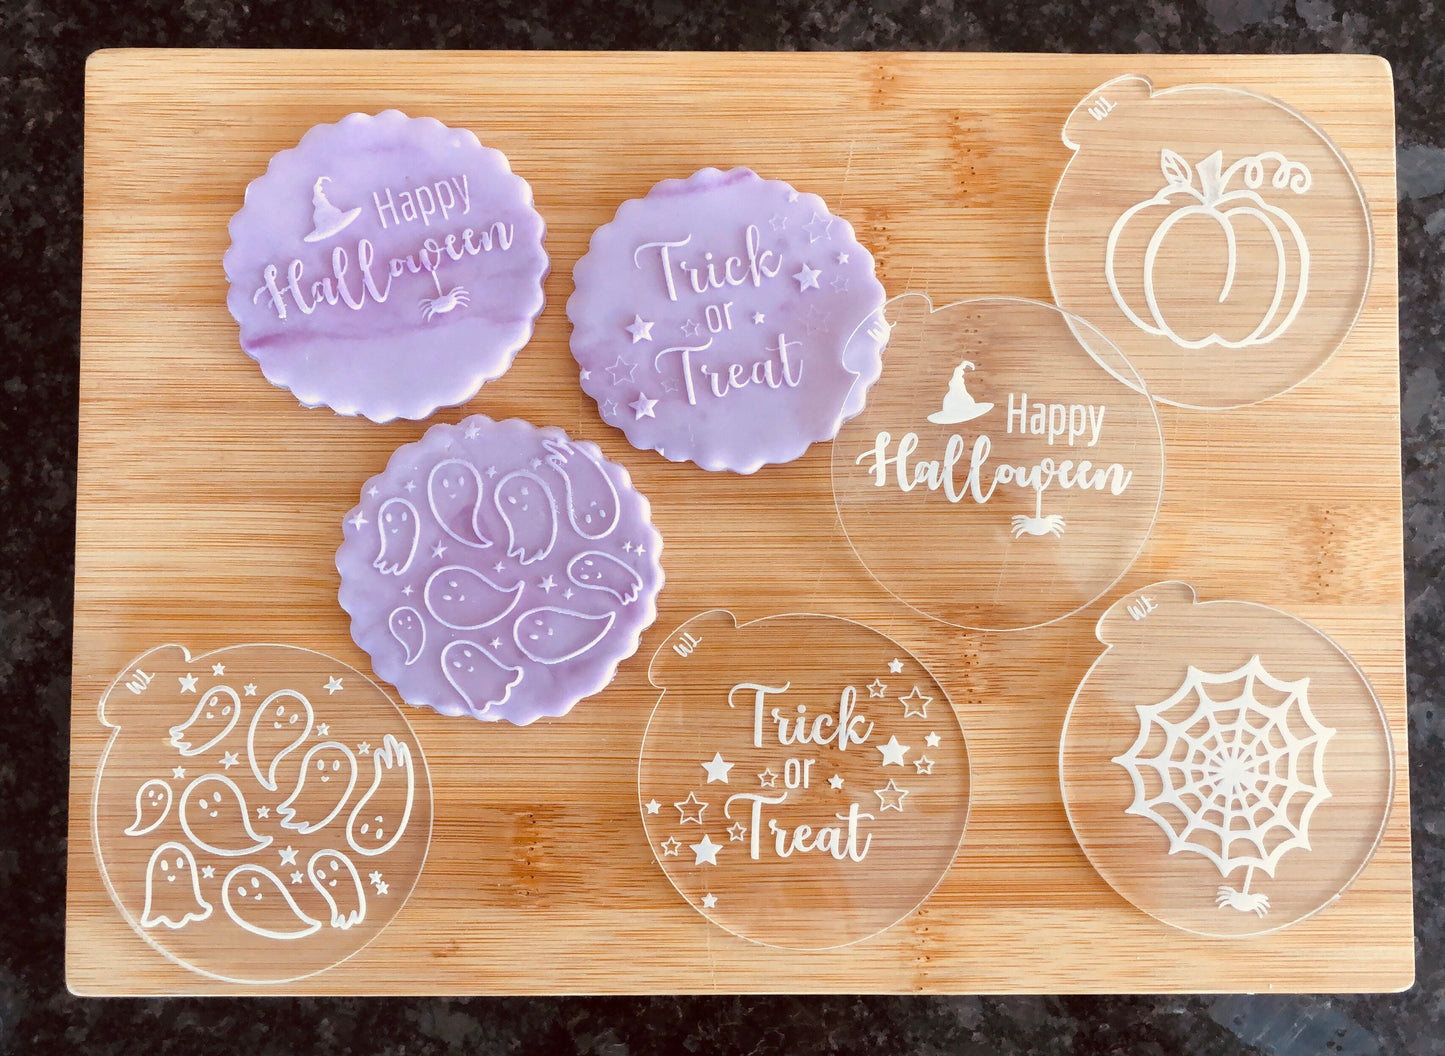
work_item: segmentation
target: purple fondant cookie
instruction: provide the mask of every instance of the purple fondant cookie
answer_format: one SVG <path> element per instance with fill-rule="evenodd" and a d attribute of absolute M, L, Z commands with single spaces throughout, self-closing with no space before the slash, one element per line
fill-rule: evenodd
<path fill-rule="evenodd" d="M 240 325 L 241 345 L 274 384 L 291 390 L 302 403 L 381 421 L 424 418 L 439 407 L 460 404 L 506 370 L 529 338 L 543 305 L 542 283 L 550 267 L 543 243 L 545 227 L 526 182 L 512 173 L 505 155 L 481 145 L 473 133 L 391 110 L 376 115 L 352 114 L 335 124 L 313 127 L 295 147 L 274 155 L 266 173 L 247 186 L 244 205 L 230 221 L 231 245 L 224 258 L 230 312 Z"/>
<path fill-rule="evenodd" d="M 352 637 L 372 657 L 373 669 L 408 701 L 446 714 L 523 723 L 567 713 L 577 701 L 604 688 L 656 616 L 655 598 L 663 582 L 660 536 L 650 522 L 650 504 L 632 487 L 627 470 L 605 459 L 596 445 L 515 419 L 498 422 L 477 414 L 456 425 L 434 425 L 419 441 L 394 451 L 385 471 L 365 484 L 361 503 L 346 516 L 336 562 L 341 575 L 339 602 L 352 618 Z"/>
<path fill-rule="evenodd" d="M 574 271 L 576 289 L 567 305 L 582 388 L 597 401 L 604 421 L 621 429 L 634 446 L 709 469 L 751 473 L 766 464 L 793 461 L 813 442 L 831 439 L 845 420 L 862 410 L 864 394 L 880 373 L 879 345 L 859 344 L 857 362 L 845 361 L 846 339 L 886 299 L 869 253 L 856 241 L 850 224 L 830 214 L 821 199 L 739 167 L 726 172 L 708 168 L 684 180 L 661 181 L 644 198 L 623 202 L 613 221 L 598 229 Z"/>

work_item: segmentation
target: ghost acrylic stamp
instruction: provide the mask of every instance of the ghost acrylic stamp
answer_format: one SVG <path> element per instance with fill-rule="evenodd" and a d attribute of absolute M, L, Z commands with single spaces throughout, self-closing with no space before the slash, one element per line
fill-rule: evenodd
<path fill-rule="evenodd" d="M 1146 78 L 1124 75 L 1097 88 L 1076 107 L 1066 123 L 1063 142 L 1075 152 L 1057 188 L 1049 215 L 1046 245 L 1051 283 L 1058 306 L 1088 319 L 1124 352 L 1158 400 L 1190 407 L 1215 408 L 1251 403 L 1279 394 L 1311 376 L 1341 344 L 1359 314 L 1369 282 L 1373 252 L 1369 212 L 1350 165 L 1321 130 L 1281 102 L 1237 88 L 1191 84 L 1156 92 Z"/>
<path fill-rule="evenodd" d="M 1144 544 L 1158 507 L 1163 483 L 1163 441 L 1155 409 L 1125 357 L 1088 324 L 1042 303 L 1006 298 L 979 299 L 934 309 L 925 294 L 905 294 L 889 302 L 854 334 L 853 343 L 876 347 L 888 341 L 886 365 L 861 414 L 844 425 L 832 448 L 833 489 L 842 524 L 859 559 L 883 586 L 923 614 L 957 626 L 988 630 L 1015 630 L 1057 620 L 1092 602 L 1123 574 Z"/>
<path fill-rule="evenodd" d="M 205 975 L 234 982 L 277 984 L 330 968 L 363 948 L 401 910 L 420 874 L 430 841 L 433 802 L 426 760 L 405 719 L 383 691 L 357 671 L 318 652 L 280 645 L 242 645 L 194 657 L 180 645 L 166 645 L 139 656 L 112 684 L 100 702 L 100 722 L 114 730 L 96 774 L 91 816 L 94 847 L 106 887 L 125 918 L 143 938 L 176 962 Z"/>
<path fill-rule="evenodd" d="M 1270 932 L 1310 916 L 1338 898 L 1368 862 L 1382 834 L 1393 792 L 1393 752 L 1384 716 L 1365 676 L 1335 643 L 1311 626 L 1267 606 L 1235 601 L 1198 602 L 1189 585 L 1174 580 L 1145 587 L 1117 601 L 1100 619 L 1097 635 L 1107 646 L 1075 693 L 1061 739 L 1060 776 L 1069 819 L 1084 851 L 1107 882 L 1135 906 L 1167 923 L 1201 935 L 1234 936 Z"/>
<path fill-rule="evenodd" d="M 634 446 L 709 469 L 750 473 L 767 464 L 792 461 L 815 442 L 832 438 L 843 420 L 857 413 L 880 367 L 877 350 L 858 344 L 850 361 L 844 344 L 856 325 L 882 304 L 885 296 L 868 252 L 858 243 L 848 222 L 831 214 L 821 199 L 739 167 L 725 172 L 707 168 L 684 180 L 663 180 L 643 198 L 624 202 L 613 221 L 594 232 L 588 252 L 574 267 L 576 290 L 567 305 L 582 388 L 597 401 L 603 421 L 622 430 Z"/>
<path fill-rule="evenodd" d="M 351 615 L 353 639 L 371 656 L 376 674 L 396 686 L 406 701 L 448 714 L 521 724 L 566 713 L 579 700 L 604 688 L 656 616 L 655 599 L 663 581 L 660 536 L 650 523 L 648 502 L 632 486 L 626 470 L 604 458 L 596 445 L 515 419 L 497 422 L 478 414 L 456 425 L 434 425 L 420 441 L 397 449 L 384 472 L 365 483 L 359 504 L 343 520 L 344 539 L 337 553 L 341 606 Z"/>
<path fill-rule="evenodd" d="M 754 942 L 793 949 L 827 949 L 866 939 L 903 919 L 926 899 L 950 867 L 964 834 L 969 806 L 969 761 L 964 736 L 946 693 L 921 663 L 889 638 L 861 624 L 825 615 L 785 615 L 739 626 L 731 613 L 715 609 L 688 620 L 662 643 L 652 661 L 649 677 L 663 692 L 646 730 L 639 768 L 639 809 L 656 860 L 681 895 L 711 922 Z"/>
<path fill-rule="evenodd" d="M 311 129 L 295 148 L 280 152 L 247 190 L 244 206 L 230 221 L 231 245 L 224 258 L 230 311 L 239 324 L 242 348 L 257 361 L 270 382 L 291 390 L 302 403 L 381 421 L 424 418 L 439 407 L 462 403 L 505 370 L 528 340 L 543 305 L 542 283 L 550 266 L 542 244 L 545 228 L 526 182 L 512 173 L 505 155 L 481 145 L 472 133 L 392 110 L 376 115 L 357 114 Z"/>

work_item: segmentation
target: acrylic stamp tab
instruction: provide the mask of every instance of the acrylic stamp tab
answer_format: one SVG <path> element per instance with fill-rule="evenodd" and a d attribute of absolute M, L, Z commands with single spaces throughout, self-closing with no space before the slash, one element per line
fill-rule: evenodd
<path fill-rule="evenodd" d="M 792 461 L 812 443 L 832 438 L 845 418 L 857 413 L 879 367 L 877 352 L 859 345 L 856 360 L 845 359 L 845 342 L 855 327 L 885 301 L 870 255 L 856 240 L 849 222 L 831 214 L 821 199 L 739 167 L 726 172 L 707 168 L 684 180 L 663 180 L 643 198 L 624 202 L 613 221 L 594 232 L 588 252 L 573 269 L 577 289 L 567 304 L 582 388 L 597 401 L 603 421 L 622 430 L 634 446 L 709 469 L 751 473 L 766 464 Z"/>
<path fill-rule="evenodd" d="M 1070 822 L 1085 853 L 1107 882 L 1140 910 L 1183 930 L 1214 936 L 1238 936 L 1271 932 L 1309 916 L 1333 902 L 1363 869 L 1380 841 L 1392 796 L 1394 767 L 1391 741 L 1382 711 L 1365 676 L 1336 644 L 1317 629 L 1276 609 L 1241 601 L 1197 602 L 1192 587 L 1175 580 L 1146 587 L 1119 600 L 1101 617 L 1097 634 L 1107 646 L 1075 693 L 1062 736 L 1059 773 Z"/>
<path fill-rule="evenodd" d="M 925 294 L 906 294 L 891 301 L 854 335 L 853 343 L 888 346 L 884 369 L 861 414 L 845 424 L 832 448 L 833 487 L 842 524 L 858 557 L 881 585 L 924 614 L 954 626 L 1008 631 L 1054 621 L 1092 602 L 1123 574 L 1142 548 L 1158 508 L 1163 482 L 1163 443 L 1155 408 L 1124 356 L 1086 323 L 1039 302 L 990 297 L 934 309 Z"/>
<path fill-rule="evenodd" d="M 596 445 L 515 419 L 499 422 L 476 414 L 457 425 L 435 425 L 417 442 L 394 451 L 385 471 L 365 483 L 360 504 L 346 516 L 336 562 L 341 575 L 340 604 L 352 617 L 352 637 L 372 658 L 374 672 L 397 687 L 405 701 L 447 714 L 523 724 L 568 712 L 577 701 L 604 688 L 656 616 L 655 598 L 662 585 L 661 537 L 650 522 L 650 506 L 622 467 L 605 459 Z"/>
<path fill-rule="evenodd" d="M 406 720 L 383 691 L 358 671 L 318 652 L 279 645 L 240 645 L 193 657 L 182 646 L 166 645 L 147 652 L 122 671 L 100 702 L 100 722 L 114 730 L 97 772 L 92 805 L 92 836 L 104 883 L 124 916 L 139 934 L 171 959 L 202 974 L 235 982 L 272 983 L 294 980 L 330 968 L 365 947 L 401 909 L 421 873 L 430 840 L 433 801 L 426 760 Z"/>
<path fill-rule="evenodd" d="M 1188 407 L 1215 408 L 1252 403 L 1279 394 L 1309 377 L 1330 357 L 1356 322 L 1368 287 L 1373 251 L 1368 209 L 1349 164 L 1320 129 L 1282 103 L 1238 88 L 1191 84 L 1157 92 L 1146 78 L 1125 75 L 1094 90 L 1076 107 L 1065 125 L 1064 142 L 1074 153 L 1057 188 L 1048 219 L 1046 246 L 1051 283 L 1058 305 L 1091 321 L 1129 357 L 1156 398 Z"/>
<path fill-rule="evenodd" d="M 481 145 L 473 133 L 391 110 L 377 115 L 356 114 L 310 130 L 295 148 L 277 153 L 265 174 L 248 185 L 244 207 L 230 220 L 231 245 L 224 258 L 230 311 L 240 325 L 242 349 L 258 361 L 268 381 L 291 390 L 302 403 L 381 421 L 424 418 L 439 407 L 460 404 L 506 370 L 528 340 L 543 305 L 542 282 L 550 267 L 543 245 L 544 227 L 527 182 L 512 173 L 505 155 Z"/>
<path fill-rule="evenodd" d="M 900 921 L 925 900 L 950 866 L 963 837 L 969 806 L 969 762 L 964 736 L 945 691 L 918 660 L 886 636 L 851 620 L 815 615 L 776 616 L 739 626 L 730 612 L 714 610 L 693 618 L 670 635 L 654 656 L 649 677 L 664 691 L 646 730 L 639 768 L 640 809 L 650 845 L 664 872 L 687 901 L 712 922 L 751 941 L 794 949 L 827 949 L 865 939 Z"/>

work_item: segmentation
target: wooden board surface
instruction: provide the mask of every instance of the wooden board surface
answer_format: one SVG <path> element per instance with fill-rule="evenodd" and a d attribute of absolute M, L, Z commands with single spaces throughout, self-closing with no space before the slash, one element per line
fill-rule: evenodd
<path fill-rule="evenodd" d="M 87 995 L 238 991 L 167 962 L 129 928 L 104 890 L 89 840 L 89 797 L 104 738 L 95 707 L 108 682 L 137 654 L 171 640 L 198 652 L 257 640 L 303 644 L 369 670 L 336 603 L 338 525 L 366 479 L 427 423 L 376 424 L 302 409 L 239 350 L 220 262 L 246 183 L 311 125 L 390 106 L 472 129 L 529 180 L 548 226 L 548 308 L 516 366 L 444 422 L 478 411 L 559 425 L 629 466 L 666 541 L 659 620 L 610 688 L 560 721 L 501 728 L 407 710 L 430 764 L 437 802 L 431 854 L 409 903 L 375 942 L 347 962 L 284 989 L 316 993 L 893 992 L 1395 990 L 1413 980 L 1398 419 L 1396 251 L 1392 85 L 1387 65 L 1369 57 L 1187 58 L 942 55 L 456 54 L 118 51 L 93 56 L 87 72 L 84 266 L 67 945 L 68 985 Z M 920 618 L 875 585 L 847 546 L 831 498 L 828 445 L 747 478 L 709 474 L 629 448 L 577 388 L 564 310 L 574 262 L 620 201 L 705 165 L 746 165 L 821 195 L 875 254 L 889 293 L 925 289 L 937 304 L 993 292 L 1049 300 L 1043 245 L 1048 202 L 1069 155 L 1059 133 L 1073 106 L 1096 85 L 1126 71 L 1150 75 L 1159 87 L 1210 80 L 1268 92 L 1310 115 L 1349 157 L 1373 211 L 1376 265 L 1362 317 L 1338 354 L 1305 385 L 1256 407 L 1209 413 L 1160 408 L 1169 457 L 1163 506 L 1145 552 L 1116 589 L 1078 616 L 1042 629 L 986 636 Z M 1101 648 L 1092 633 L 1100 611 L 1124 591 L 1171 577 L 1190 581 L 1204 598 L 1243 598 L 1282 608 L 1331 634 L 1372 680 L 1397 744 L 1394 805 L 1378 855 L 1336 906 L 1287 930 L 1243 943 L 1199 938 L 1168 928 L 1125 903 L 1091 868 L 1069 830 L 1058 787 L 1057 745 L 1069 698 Z M 647 684 L 647 660 L 673 627 L 715 606 L 747 619 L 807 610 L 862 620 L 908 646 L 947 686 L 969 740 L 974 805 L 954 868 L 922 908 L 873 940 L 831 953 L 793 953 L 753 945 L 710 924 L 679 898 L 653 860 L 636 808 L 637 749 L 658 693 Z"/>

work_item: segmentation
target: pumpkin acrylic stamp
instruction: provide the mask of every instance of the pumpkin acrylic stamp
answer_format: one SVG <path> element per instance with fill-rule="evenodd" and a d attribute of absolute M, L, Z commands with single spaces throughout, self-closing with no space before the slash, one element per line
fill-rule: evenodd
<path fill-rule="evenodd" d="M 1074 153 L 1054 195 L 1045 245 L 1051 282 L 1058 305 L 1087 319 L 1116 343 L 1142 375 L 1155 398 L 1186 407 L 1215 408 L 1252 403 L 1279 394 L 1306 379 L 1326 361 L 1348 334 L 1363 304 L 1371 270 L 1373 247 L 1368 209 L 1349 164 L 1320 129 L 1282 103 L 1238 88 L 1192 84 L 1158 92 L 1142 77 L 1125 75 L 1094 90 L 1069 115 L 1063 141 Z"/>
<path fill-rule="evenodd" d="M 679 893 L 710 921 L 753 942 L 792 949 L 825 950 L 865 939 L 901 921 L 928 897 L 953 862 L 967 825 L 971 771 L 964 735 L 945 690 L 915 657 L 884 635 L 858 623 L 829 616 L 792 614 L 739 625 L 731 613 L 715 609 L 690 619 L 665 640 L 653 658 L 649 677 L 663 692 L 646 729 L 639 766 L 639 810 L 656 860 Z"/>
<path fill-rule="evenodd" d="M 104 884 L 135 931 L 172 960 L 206 976 L 241 983 L 284 983 L 327 969 L 363 949 L 402 908 L 420 874 L 430 841 L 433 797 L 425 758 L 404 717 L 381 689 L 356 670 L 318 652 L 280 645 L 237 645 L 195 657 L 179 645 L 151 649 L 125 668 L 101 698 L 100 720 L 113 731 L 96 773 L 91 812 L 92 837 Z"/>
<path fill-rule="evenodd" d="M 1109 884 L 1139 909 L 1184 930 L 1206 935 L 1237 936 L 1271 932 L 1309 916 L 1333 902 L 1367 864 L 1382 835 L 1392 796 L 1394 765 L 1390 734 L 1369 682 L 1343 651 L 1316 628 L 1268 606 L 1236 601 L 1197 602 L 1192 587 L 1173 580 L 1137 590 L 1109 607 L 1097 626 L 1106 648 L 1078 688 L 1065 723 L 1060 748 L 1060 777 L 1069 820 L 1087 856 Z"/>

